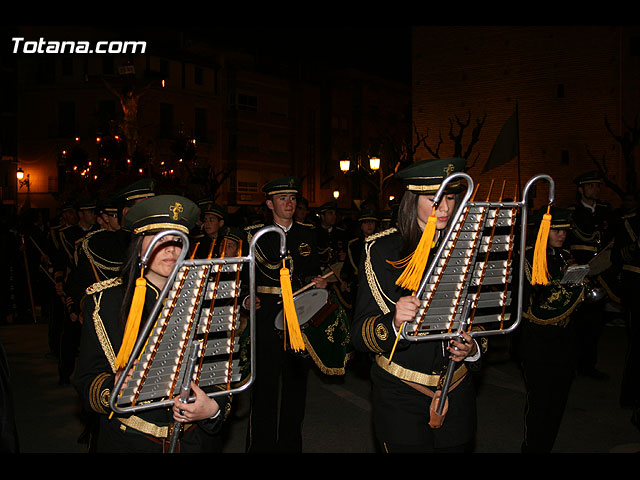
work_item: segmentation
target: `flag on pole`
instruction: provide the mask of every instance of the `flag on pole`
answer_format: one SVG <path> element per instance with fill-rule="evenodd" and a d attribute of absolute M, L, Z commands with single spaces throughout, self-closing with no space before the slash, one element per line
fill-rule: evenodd
<path fill-rule="evenodd" d="M 507 163 L 515 157 L 519 155 L 519 143 L 518 110 L 516 105 L 516 109 L 505 123 L 494 144 L 486 164 L 483 169 L 482 173 Z"/>

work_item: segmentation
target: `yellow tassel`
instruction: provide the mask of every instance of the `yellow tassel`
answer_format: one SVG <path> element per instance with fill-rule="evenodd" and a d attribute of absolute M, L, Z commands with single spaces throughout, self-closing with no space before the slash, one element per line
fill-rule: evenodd
<path fill-rule="evenodd" d="M 538 284 L 545 285 L 549 283 L 547 264 L 547 244 L 551 221 L 550 204 L 545 215 L 543 215 L 538 234 L 534 250 L 531 280 L 531 284 L 534 285 Z"/>
<path fill-rule="evenodd" d="M 122 344 L 117 356 L 115 364 L 117 370 L 123 368 L 127 365 L 130 356 L 138 336 L 139 328 L 144 307 L 146 292 L 146 280 L 144 277 L 144 269 L 141 269 L 141 276 L 136 280 L 136 284 L 133 297 L 124 332 Z"/>
<path fill-rule="evenodd" d="M 280 271 L 280 281 L 284 313 L 284 320 L 289 338 L 289 342 L 292 349 L 297 352 L 305 350 L 305 345 L 302 336 L 293 299 L 292 287 L 290 280 L 290 273 L 283 259 L 283 266 Z"/>
<path fill-rule="evenodd" d="M 435 206 L 431 215 L 428 220 L 418 245 L 407 266 L 396 282 L 397 285 L 414 292 L 418 290 L 425 268 L 427 264 L 430 250 L 435 236 L 437 219 L 435 215 Z"/>

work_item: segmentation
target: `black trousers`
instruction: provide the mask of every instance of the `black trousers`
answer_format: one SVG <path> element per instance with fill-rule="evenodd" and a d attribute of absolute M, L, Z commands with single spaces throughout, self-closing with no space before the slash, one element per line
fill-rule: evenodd
<path fill-rule="evenodd" d="M 572 316 L 572 320 L 575 325 L 574 332 L 575 330 L 578 352 L 578 373 L 589 373 L 596 369 L 597 363 L 597 359 L 598 345 L 606 319 L 604 310 L 606 302 L 602 300 L 595 303 L 583 303 Z"/>
<path fill-rule="evenodd" d="M 549 453 L 553 448 L 562 420 L 574 375 L 574 370 L 571 365 L 562 364 L 557 365 L 532 361 L 523 361 L 522 365 L 527 393 L 525 406 L 524 439 L 522 446 L 522 453 Z"/>
<path fill-rule="evenodd" d="M 626 327 L 628 336 L 627 351 L 625 357 L 621 387 L 620 403 L 624 406 L 628 406 L 640 408 L 640 308 L 629 300 L 626 305 L 625 312 L 627 323 Z"/>
<path fill-rule="evenodd" d="M 266 309 L 270 307 L 263 300 L 261 310 L 265 309 L 259 317 L 256 327 L 256 354 L 255 377 L 251 390 L 251 411 L 248 427 L 246 449 L 248 453 L 300 453 L 302 449 L 302 428 L 305 412 L 308 375 L 312 360 L 300 354 L 285 351 L 283 339 L 273 325 L 275 315 L 268 315 Z M 275 312 L 279 309 L 277 305 L 272 307 Z"/>

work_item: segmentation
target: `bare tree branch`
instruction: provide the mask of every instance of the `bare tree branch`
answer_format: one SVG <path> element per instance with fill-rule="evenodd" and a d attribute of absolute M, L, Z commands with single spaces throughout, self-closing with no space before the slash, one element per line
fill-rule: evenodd
<path fill-rule="evenodd" d="M 606 165 L 606 153 L 603 153 L 601 160 L 598 160 L 595 155 L 591 152 L 587 145 L 586 149 L 588 154 L 597 168 L 606 186 L 615 192 L 620 198 L 624 198 L 625 191 L 618 185 L 609 179 L 608 174 L 608 169 Z"/>
<path fill-rule="evenodd" d="M 472 136 L 471 140 L 463 157 L 463 158 L 468 159 L 470 156 L 474 146 L 478 142 L 481 130 L 487 118 L 487 114 L 485 113 L 482 119 L 477 119 L 476 124 L 472 132 Z M 474 159 L 474 165 L 477 160 L 477 156 L 475 161 Z"/>
<path fill-rule="evenodd" d="M 636 193 L 638 180 L 637 175 L 635 154 L 634 153 L 640 143 L 640 130 L 638 123 L 640 114 L 636 113 L 634 120 L 632 125 L 623 119 L 624 130 L 621 135 L 617 135 L 613 130 L 610 123 L 606 117 L 604 121 L 607 130 L 615 141 L 620 145 L 625 171 L 620 173 L 624 175 L 625 186 L 624 189 L 627 193 Z"/>

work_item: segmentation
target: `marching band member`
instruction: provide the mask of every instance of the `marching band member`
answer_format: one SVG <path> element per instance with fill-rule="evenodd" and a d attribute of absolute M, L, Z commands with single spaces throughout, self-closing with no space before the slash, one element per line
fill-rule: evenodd
<path fill-rule="evenodd" d="M 570 251 L 563 247 L 570 227 L 570 210 L 553 207 L 550 211 L 551 221 L 546 250 L 549 283 L 545 285 L 531 285 L 531 270 L 534 248 L 529 246 L 525 255 L 523 322 L 516 333 L 516 348 L 521 364 L 527 390 L 525 412 L 525 427 L 522 452 L 549 453 L 553 447 L 560 425 L 576 368 L 577 350 L 574 324 L 570 322 L 572 313 L 582 303 L 584 296 L 584 285 L 560 284 L 565 272 L 574 261 Z M 533 223 L 540 224 L 545 209 L 535 214 Z"/>
<path fill-rule="evenodd" d="M 100 414 L 97 448 L 98 452 L 162 452 L 172 436 L 170 426 L 175 421 L 184 424 L 184 432 L 178 448 L 180 452 L 213 452 L 221 450 L 221 441 L 218 433 L 229 409 L 229 399 L 225 397 L 210 398 L 193 382 L 192 388 L 197 400 L 192 403 L 181 403 L 177 397 L 173 408 L 157 408 L 133 415 L 118 415 L 110 410 L 109 401 L 112 390 L 131 354 L 123 346 L 128 344 L 125 334 L 129 330 L 140 290 L 144 295 L 142 312 L 138 312 L 138 320 L 147 319 L 182 250 L 181 238 L 165 236 L 155 247 L 148 266 L 141 274 L 140 259 L 156 233 L 169 229 L 176 229 L 187 234 L 194 225 L 199 213 L 198 207 L 188 199 L 172 194 L 152 197 L 132 207 L 125 216 L 125 228 L 133 232 L 130 248 L 119 277 L 93 284 L 87 291 L 79 361 L 75 384 L 86 408 Z"/>
<path fill-rule="evenodd" d="M 283 347 L 283 340 L 274 325 L 275 316 L 282 310 L 279 273 L 283 263 L 280 257 L 280 236 L 274 233 L 268 233 L 258 240 L 256 247 L 256 303 L 260 305 L 256 312 L 256 368 L 260 373 L 256 375 L 251 392 L 251 409 L 247 437 L 247 451 L 251 453 L 262 452 L 302 452 L 302 423 L 305 413 L 307 377 L 310 364 L 310 359 Z M 317 288 L 325 288 L 327 281 L 320 276 L 320 267 L 312 227 L 293 221 L 301 183 L 294 177 L 285 177 L 274 180 L 262 188 L 267 197 L 266 204 L 273 216 L 273 224 L 286 231 L 286 245 L 288 253 L 286 264 L 291 273 L 291 283 L 293 292 L 312 280 Z M 245 228 L 250 243 L 252 236 L 265 224 L 256 224 Z"/>
<path fill-rule="evenodd" d="M 404 194 L 399 208 L 397 226 L 367 238 L 359 270 L 360 278 L 354 314 L 352 338 L 355 348 L 375 355 L 371 370 L 374 430 L 381 447 L 386 452 L 463 452 L 473 438 L 476 424 L 475 392 L 468 367 L 479 359 L 480 351 L 476 342 L 467 333 L 463 334 L 464 342 L 453 340 L 447 345 L 440 341 L 410 342 L 401 338 L 390 362 L 390 354 L 403 323 L 414 319 L 420 303 L 410 290 L 395 284 L 403 272 L 397 265 L 420 247 L 428 223 L 435 212 L 435 232 L 428 260 L 432 259 L 456 206 L 456 195 L 460 182 L 450 182 L 444 196 L 434 212 L 434 196 L 445 177 L 464 168 L 465 162 L 462 158 L 423 160 L 399 172 L 397 178 L 402 180 L 407 190 Z M 429 409 L 442 372 L 451 359 L 458 362 L 445 408 L 448 412 L 440 429 L 429 426 Z"/>

